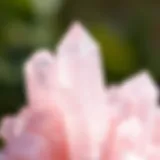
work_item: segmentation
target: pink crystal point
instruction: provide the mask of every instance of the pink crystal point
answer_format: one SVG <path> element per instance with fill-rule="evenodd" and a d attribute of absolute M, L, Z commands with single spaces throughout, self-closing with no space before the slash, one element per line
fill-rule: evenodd
<path fill-rule="evenodd" d="M 152 79 L 150 75 L 147 71 L 143 71 L 145 72 L 142 72 L 136 75 L 130 79 L 125 82 L 124 83 L 124 89 L 128 90 L 128 91 L 133 93 L 134 94 L 135 92 L 138 93 L 134 95 L 138 98 L 138 100 L 145 98 L 144 99 L 148 101 L 145 103 L 149 103 L 147 102 L 149 101 L 153 103 L 156 103 L 157 102 L 158 94 L 158 90 L 156 85 Z"/>
<path fill-rule="evenodd" d="M 77 54 L 76 51 L 80 52 L 81 50 L 85 55 L 85 51 L 87 55 L 87 48 L 88 50 L 95 49 L 99 49 L 99 47 L 98 43 L 94 39 L 89 33 L 85 27 L 79 22 L 74 22 L 69 28 L 67 32 L 62 39 L 62 41 L 60 41 L 60 43 L 57 48 L 58 52 L 61 52 L 63 50 L 66 52 L 70 52 L 70 54 Z"/>
<path fill-rule="evenodd" d="M 90 146 L 97 148 L 99 144 L 102 139 L 104 132 L 106 129 L 107 121 L 105 101 L 104 83 L 103 81 L 101 65 L 100 58 L 99 48 L 97 44 L 82 25 L 78 23 L 74 23 L 71 27 L 57 49 L 58 53 L 57 59 L 59 78 L 59 82 L 61 86 L 68 89 L 75 98 L 79 105 L 80 112 L 83 114 L 85 121 L 85 126 L 87 123 L 87 127 L 89 131 L 88 135 L 89 134 L 94 144 Z M 93 154 L 98 154 L 98 149 L 90 149 Z M 75 130 L 76 132 L 83 132 L 79 130 L 84 128 L 83 127 Z"/>
<path fill-rule="evenodd" d="M 25 67 L 26 79 L 27 89 L 27 93 L 28 101 L 32 106 L 32 104 L 38 107 L 39 107 L 46 104 L 47 102 L 48 104 L 52 103 L 53 95 L 53 89 L 54 81 L 53 77 L 54 73 L 54 59 L 53 55 L 51 55 L 49 51 L 45 50 L 42 50 L 38 51 L 26 62 Z"/>
<path fill-rule="evenodd" d="M 56 74 L 55 57 L 52 56 L 49 51 L 43 50 L 41 50 L 34 54 L 32 58 L 26 63 L 26 74 L 27 82 L 28 96 L 29 104 L 31 108 L 27 110 L 28 114 L 26 112 L 25 114 L 28 122 L 26 125 L 26 131 L 28 130 L 33 133 L 36 134 L 40 134 L 40 135 L 45 137 L 49 146 L 51 154 L 52 155 L 48 156 L 56 159 L 59 160 L 63 159 L 66 160 L 68 159 L 67 138 L 64 119 L 63 114 L 60 109 L 56 104 L 55 101 L 55 80 Z M 31 122 L 36 122 L 32 124 Z M 34 108 L 37 107 L 39 108 Z M 30 114 L 29 116 L 27 115 Z"/>
<path fill-rule="evenodd" d="M 64 87 L 71 86 L 69 87 L 73 86 L 73 81 L 77 81 L 75 79 L 76 75 L 73 75 L 76 71 L 78 76 L 77 79 L 82 76 L 83 72 L 81 70 L 87 69 L 86 65 L 90 68 L 88 68 L 90 71 L 93 66 L 92 71 L 95 71 L 95 74 L 98 74 L 97 69 L 101 73 L 100 66 L 99 48 L 97 44 L 93 39 L 88 33 L 87 31 L 80 23 L 76 22 L 69 28 L 69 30 L 60 43 L 57 48 L 58 56 L 58 60 L 59 76 L 60 82 L 62 82 L 61 86 L 62 85 L 64 84 Z M 102 75 L 103 74 L 100 74 L 99 74 L 96 80 L 101 79 Z M 84 82 L 86 78 L 89 78 L 89 76 L 88 75 L 85 79 L 85 76 L 83 80 Z M 86 66 L 82 66 L 82 62 L 84 65 Z M 68 81 L 68 85 L 65 85 L 67 83 Z M 93 81 L 95 78 L 94 76 Z M 74 65 L 78 64 L 77 65 L 77 66 Z M 102 82 L 98 83 L 101 84 L 101 83 Z"/>
<path fill-rule="evenodd" d="M 143 72 L 121 84 L 121 86 L 117 87 L 117 94 L 115 88 L 113 93 L 116 97 L 115 96 L 116 103 L 114 103 L 117 107 L 118 111 L 117 120 L 117 126 L 109 132 L 113 132 L 112 136 L 114 140 L 110 146 L 110 144 L 105 148 L 112 146 L 111 153 L 109 154 L 110 159 L 128 159 L 134 159 L 138 160 L 139 158 L 143 159 L 147 159 L 149 145 L 152 138 L 153 127 L 155 116 L 155 110 L 158 104 L 158 90 L 156 86 L 147 72 Z M 104 152 L 103 159 L 106 159 L 108 156 L 108 154 Z"/>

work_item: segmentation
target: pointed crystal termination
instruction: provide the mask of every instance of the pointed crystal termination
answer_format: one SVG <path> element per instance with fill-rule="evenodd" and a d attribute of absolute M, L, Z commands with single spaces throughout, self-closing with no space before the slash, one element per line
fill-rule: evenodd
<path fill-rule="evenodd" d="M 128 98 L 124 96 L 125 101 L 128 101 L 130 105 L 126 106 L 123 108 L 121 108 L 122 113 L 123 112 L 129 112 L 129 116 L 130 115 L 137 117 L 143 124 L 144 129 L 143 127 L 144 132 L 148 133 L 149 134 L 151 130 L 154 113 L 154 106 L 157 106 L 158 104 L 158 89 L 156 85 L 148 72 L 142 72 L 131 78 L 122 85 L 121 92 L 122 95 L 128 95 L 132 98 Z M 148 128 L 150 130 L 147 132 Z M 144 135 L 147 136 L 147 134 Z"/>
<path fill-rule="evenodd" d="M 26 86 L 27 90 L 27 95 L 29 104 L 34 104 L 38 103 L 37 106 L 45 105 L 45 104 L 50 102 L 52 98 L 52 92 L 54 80 L 53 81 L 54 67 L 54 58 L 50 53 L 49 51 L 45 50 L 41 50 L 39 51 L 38 51 L 26 62 L 25 67 Z"/>
<path fill-rule="evenodd" d="M 76 22 L 69 28 L 69 30 L 63 38 L 60 44 L 57 48 L 58 56 L 58 65 L 59 79 L 61 83 L 62 81 L 62 85 L 68 84 L 69 88 L 70 87 L 74 84 L 74 81 L 79 82 L 74 78 L 77 76 L 82 79 L 82 82 L 85 81 L 90 78 L 93 82 L 94 80 L 98 80 L 96 85 L 98 85 L 98 87 L 103 84 L 104 86 L 104 84 L 101 71 L 102 70 L 101 65 L 99 49 L 98 43 L 93 39 L 87 31 L 80 23 Z M 87 75 L 84 76 L 85 72 Z M 90 75 L 88 75 L 89 72 Z"/>
<path fill-rule="evenodd" d="M 57 46 L 57 51 L 60 52 L 63 50 L 66 52 L 67 51 L 72 52 L 76 52 L 80 50 L 84 51 L 85 53 L 87 50 L 88 49 L 99 49 L 99 45 L 96 41 L 89 33 L 85 27 L 79 22 L 74 22 L 70 27 L 67 32 L 62 39 L 62 41 L 60 41 L 58 48 Z"/>
<path fill-rule="evenodd" d="M 102 76 L 101 69 L 101 65 L 100 58 L 99 47 L 98 43 L 94 40 L 87 30 L 78 22 L 74 22 L 71 26 L 60 42 L 57 48 L 58 56 L 58 66 L 60 69 L 59 75 L 60 81 L 65 88 L 70 88 L 73 84 L 74 79 L 72 75 L 70 74 L 76 71 L 80 76 L 81 72 L 77 70 L 79 69 L 78 68 L 74 70 L 75 65 L 77 65 L 76 67 L 81 65 L 81 67 L 86 69 L 88 68 L 84 66 L 80 63 L 86 63 L 86 65 L 90 64 L 91 65 L 93 65 L 92 72 L 98 73 L 97 78 L 98 76 L 100 80 Z M 91 71 L 91 66 L 90 66 L 89 70 Z M 71 70 L 72 67 L 72 72 Z"/>
<path fill-rule="evenodd" d="M 87 31 L 81 24 L 76 22 L 71 26 L 69 30 L 60 43 L 57 49 L 58 54 L 57 59 L 58 71 L 59 85 L 63 88 L 68 88 L 76 98 L 82 109 L 85 114 L 85 118 L 87 119 L 90 134 L 93 139 L 93 148 L 99 144 L 101 139 L 102 138 L 106 128 L 106 123 L 107 121 L 105 101 L 104 83 L 102 75 L 102 71 L 100 57 L 99 47 L 97 42 L 91 37 Z M 97 149 L 93 149 L 93 153 L 97 153 Z M 98 118 L 98 123 L 96 122 Z M 73 89 L 76 88 L 76 90 Z"/>
<path fill-rule="evenodd" d="M 128 91 L 133 93 L 138 98 L 146 98 L 144 99 L 149 100 L 153 102 L 157 102 L 158 100 L 158 96 L 159 92 L 155 83 L 148 72 L 146 71 L 144 71 L 136 75 L 132 78 L 131 78 L 124 82 L 123 89 L 128 90 Z"/>
<path fill-rule="evenodd" d="M 104 83 L 102 75 L 102 71 L 100 58 L 99 47 L 97 42 L 92 38 L 87 31 L 80 23 L 77 22 L 72 25 L 66 35 L 65 35 L 57 49 L 58 53 L 58 60 L 57 58 L 58 70 L 59 81 L 63 87 L 73 88 L 76 87 L 78 92 L 79 92 L 79 96 L 83 96 L 87 98 L 88 99 L 87 97 L 92 95 L 94 94 L 95 99 L 100 99 L 98 98 L 103 97 L 102 94 L 104 87 Z M 92 96 L 92 100 L 93 102 L 93 98 Z M 83 95 L 86 94 L 85 96 Z"/>

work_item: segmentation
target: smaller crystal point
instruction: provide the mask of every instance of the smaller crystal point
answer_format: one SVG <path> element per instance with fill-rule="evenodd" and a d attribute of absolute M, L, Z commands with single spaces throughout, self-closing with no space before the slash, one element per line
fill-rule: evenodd
<path fill-rule="evenodd" d="M 27 60 L 24 66 L 24 70 L 26 77 L 32 76 L 30 75 L 32 74 L 34 75 L 36 71 L 35 70 L 41 69 L 46 67 L 49 64 L 53 62 L 50 62 L 54 59 L 52 57 L 49 52 L 50 51 L 44 50 L 38 50 L 40 51 L 36 51 L 35 54 L 28 59 L 28 62 Z"/>
<path fill-rule="evenodd" d="M 31 79 L 33 80 L 35 85 L 39 84 L 40 83 L 48 83 L 45 81 L 49 81 L 50 80 L 46 78 L 49 78 L 49 73 L 53 71 L 53 68 L 54 60 L 52 56 L 49 52 L 50 51 L 45 50 L 41 50 L 39 51 L 38 51 L 26 62 L 25 67 L 25 71 L 26 77 L 27 79 Z M 28 83 L 31 81 L 27 80 Z"/>
<path fill-rule="evenodd" d="M 47 97 L 49 97 L 46 95 L 51 95 L 50 91 L 53 87 L 53 83 L 54 65 L 54 58 L 50 53 L 49 51 L 45 50 L 39 50 L 26 62 L 25 67 L 26 85 L 29 102 L 45 102 Z"/>
<path fill-rule="evenodd" d="M 60 50 L 67 51 L 68 49 L 73 51 L 73 50 L 75 51 L 81 49 L 83 49 L 84 48 L 86 52 L 86 48 L 95 48 L 99 49 L 99 45 L 98 44 L 94 39 L 89 33 L 83 25 L 79 22 L 74 22 L 69 28 L 67 32 L 60 43 L 60 44 L 57 48 L 58 52 L 62 51 Z"/>
<path fill-rule="evenodd" d="M 132 78 L 131 78 L 125 82 L 123 87 L 127 89 L 125 90 L 131 91 L 129 92 L 133 92 L 136 94 L 134 95 L 138 97 L 145 96 L 147 98 L 154 100 L 154 101 L 157 100 L 158 96 L 158 91 L 157 87 L 155 83 L 151 77 L 149 73 L 150 72 L 144 71 L 142 72 L 141 72 Z"/>
<path fill-rule="evenodd" d="M 35 62 L 43 64 L 45 63 L 43 62 L 47 63 L 48 61 L 48 63 L 53 61 L 53 57 L 52 56 L 48 50 L 46 50 L 42 49 L 44 50 L 39 50 L 35 52 L 31 58 L 26 62 L 25 67 L 24 67 L 27 72 L 28 68 L 29 70 L 32 65 L 33 67 L 33 63 L 37 63 Z"/>

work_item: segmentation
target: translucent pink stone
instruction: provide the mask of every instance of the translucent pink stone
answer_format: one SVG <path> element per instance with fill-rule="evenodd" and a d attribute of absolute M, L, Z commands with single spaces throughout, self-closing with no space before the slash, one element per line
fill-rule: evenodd
<path fill-rule="evenodd" d="M 105 146 L 106 150 L 109 148 L 110 152 L 104 152 L 103 158 L 104 160 L 110 157 L 110 159 L 119 160 L 130 159 L 125 157 L 131 157 L 131 159 L 136 160 L 142 159 L 146 160 L 150 151 L 150 144 L 153 137 L 153 133 L 157 133 L 159 131 L 153 131 L 154 127 L 155 121 L 159 124 L 158 119 L 155 120 L 156 116 L 156 108 L 158 105 L 158 90 L 150 77 L 148 73 L 144 72 L 144 73 L 139 74 L 131 79 L 127 80 L 126 82 L 119 85 L 111 89 L 109 97 L 109 102 L 117 108 L 117 112 L 111 121 L 111 127 L 110 131 L 112 136 L 108 137 L 105 143 L 107 144 L 108 139 L 114 139 L 109 144 Z M 112 121 L 114 121 L 114 125 L 113 126 Z"/>
<path fill-rule="evenodd" d="M 37 107 L 45 106 L 46 104 L 51 106 L 54 104 L 53 99 L 54 81 L 55 73 L 55 62 L 54 64 L 55 58 L 49 51 L 45 50 L 39 50 L 41 51 L 37 51 L 25 64 L 25 73 L 26 83 L 27 95 L 28 103 Z"/>
<path fill-rule="evenodd" d="M 158 108 L 158 88 L 149 74 L 145 71 L 138 74 L 119 84 L 105 87 L 101 66 L 100 49 L 99 45 L 84 27 L 78 21 L 69 27 L 69 30 L 60 42 L 56 50 L 57 55 L 53 55 L 49 50 L 39 50 L 26 61 L 24 69 L 24 73 L 26 88 L 26 105 L 16 114 L 12 116 L 7 116 L 2 120 L 0 132 L 0 136 L 5 140 L 6 144 L 4 148 L 0 152 L 0 160 L 160 160 L 160 131 L 159 127 L 160 121 L 160 112 Z"/>

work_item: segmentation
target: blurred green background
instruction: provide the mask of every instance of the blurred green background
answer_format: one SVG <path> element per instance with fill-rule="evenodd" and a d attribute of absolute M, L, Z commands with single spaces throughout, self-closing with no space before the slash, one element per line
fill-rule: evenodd
<path fill-rule="evenodd" d="M 1 0 L 0 3 L 0 118 L 3 114 L 14 112 L 25 102 L 24 93 L 24 89 L 22 71 L 22 66 L 27 57 L 36 49 L 45 47 L 46 48 L 54 49 L 61 36 L 66 30 L 69 24 L 75 20 L 81 21 L 97 39 L 101 43 L 102 54 L 106 76 L 109 80 L 109 82 L 117 82 L 142 69 L 149 69 L 158 84 L 160 81 L 160 4 L 158 0 L 137 0 L 133 1 L 125 0 L 121 1 L 115 0 L 110 1 L 108 0 Z"/>

